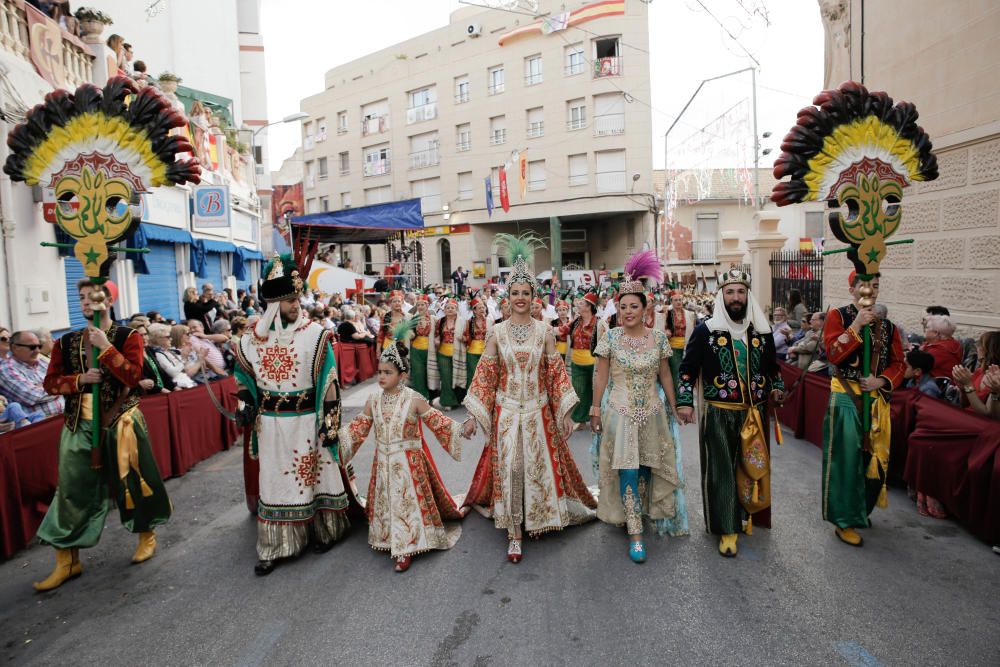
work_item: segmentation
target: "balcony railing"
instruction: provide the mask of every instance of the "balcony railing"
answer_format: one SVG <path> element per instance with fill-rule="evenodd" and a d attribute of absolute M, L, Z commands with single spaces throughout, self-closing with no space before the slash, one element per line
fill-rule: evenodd
<path fill-rule="evenodd" d="M 373 116 L 362 120 L 362 136 L 367 136 L 386 132 L 389 128 L 389 121 L 388 116 Z"/>
<path fill-rule="evenodd" d="M 542 73 L 533 73 L 525 76 L 525 86 L 531 86 L 541 84 L 543 81 L 543 77 Z"/>
<path fill-rule="evenodd" d="M 693 241 L 691 244 L 691 258 L 693 262 L 703 262 L 714 263 L 718 261 L 717 256 L 719 245 L 719 241 L 715 240 L 709 241 Z"/>
<path fill-rule="evenodd" d="M 437 107 L 436 102 L 429 102 L 422 105 L 411 107 L 407 109 L 407 125 L 424 121 L 431 120 L 437 117 Z"/>
<path fill-rule="evenodd" d="M 505 129 L 501 130 L 494 130 L 491 136 L 490 141 L 491 145 L 503 145 L 506 141 L 506 130 Z"/>
<path fill-rule="evenodd" d="M 472 144 L 471 139 L 459 139 L 456 145 L 456 152 L 463 152 L 471 150 Z"/>
<path fill-rule="evenodd" d="M 620 135 L 625 133 L 625 113 L 614 113 L 610 114 L 599 115 L 594 117 L 594 137 Z"/>
<path fill-rule="evenodd" d="M 567 123 L 567 130 L 572 131 L 582 129 L 587 126 L 587 122 L 585 117 L 579 117 L 581 118 L 570 119 Z"/>
<path fill-rule="evenodd" d="M 504 82 L 488 85 L 488 95 L 492 96 L 493 95 L 499 94 L 504 92 Z"/>
<path fill-rule="evenodd" d="M 625 192 L 626 188 L 626 176 L 625 171 L 608 171 L 604 172 L 596 172 L 596 188 L 598 193 Z"/>
<path fill-rule="evenodd" d="M 409 154 L 409 170 L 421 169 L 433 166 L 438 165 L 440 160 L 438 148 L 437 147 L 415 152 Z"/>
<path fill-rule="evenodd" d="M 566 66 L 564 70 L 565 76 L 573 76 L 581 74 L 585 71 L 586 66 L 585 62 L 581 61 L 570 64 Z"/>
<path fill-rule="evenodd" d="M 363 177 L 369 177 L 385 175 L 391 173 L 391 160 L 387 158 L 386 159 L 382 159 L 365 162 L 363 168 Z"/>
<path fill-rule="evenodd" d="M 461 104 L 466 103 L 470 101 L 470 94 L 468 90 L 464 91 L 460 91 L 455 94 L 455 104 Z"/>
<path fill-rule="evenodd" d="M 93 58 L 87 46 L 78 38 L 63 30 L 50 18 L 25 3 L 14 0 L 1 0 L 0 5 L 0 47 L 31 64 L 32 41 L 37 40 L 35 51 L 42 62 L 50 63 L 48 74 L 54 78 L 60 87 L 74 89 L 82 84 L 91 82 L 93 77 Z M 44 30 L 29 31 L 27 13 L 33 11 L 33 18 L 46 24 L 61 34 L 61 40 L 54 44 L 46 39 L 48 32 Z"/>
<path fill-rule="evenodd" d="M 536 122 L 532 122 L 528 124 L 527 133 L 527 138 L 535 138 L 540 137 L 544 135 L 544 121 L 538 121 Z"/>
<path fill-rule="evenodd" d="M 623 58 L 620 56 L 610 56 L 608 57 L 598 58 L 594 60 L 593 78 L 602 78 L 622 75 L 623 71 Z"/>

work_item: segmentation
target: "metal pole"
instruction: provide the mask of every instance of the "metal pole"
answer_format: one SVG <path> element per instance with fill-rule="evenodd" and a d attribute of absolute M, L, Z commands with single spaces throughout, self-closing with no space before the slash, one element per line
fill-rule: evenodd
<path fill-rule="evenodd" d="M 757 99 L 756 76 L 756 68 L 751 68 L 752 82 L 752 109 L 753 119 L 754 151 L 754 167 L 755 189 L 754 193 L 755 199 L 755 208 L 762 209 L 762 200 L 760 194 L 760 180 L 759 169 L 760 147 L 757 119 Z"/>
<path fill-rule="evenodd" d="M 562 258 L 561 235 L 561 226 L 560 219 L 555 216 L 550 216 L 550 263 L 553 279 L 557 280 L 561 283 Z"/>

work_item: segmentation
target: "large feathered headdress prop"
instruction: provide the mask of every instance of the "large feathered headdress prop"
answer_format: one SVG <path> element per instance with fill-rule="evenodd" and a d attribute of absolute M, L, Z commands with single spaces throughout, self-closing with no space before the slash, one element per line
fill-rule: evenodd
<path fill-rule="evenodd" d="M 89 276 L 99 276 L 109 256 L 107 246 L 127 235 L 138 220 L 131 209 L 138 193 L 147 192 L 153 187 L 200 182 L 200 167 L 196 159 L 177 160 L 178 154 L 192 153 L 192 147 L 186 137 L 171 134 L 172 129 L 187 126 L 187 118 L 153 87 L 139 89 L 128 77 L 113 77 L 103 89 L 90 84 L 81 85 L 75 92 L 56 90 L 46 96 L 44 102 L 29 111 L 24 122 L 15 127 L 8 136 L 9 155 L 3 169 L 13 180 L 54 190 L 56 224 L 77 241 L 75 253 Z"/>
<path fill-rule="evenodd" d="M 830 215 L 830 226 L 836 238 L 852 247 L 848 254 L 860 274 L 874 275 L 885 254 L 885 240 L 895 232 L 900 222 L 902 189 L 914 182 L 935 180 L 939 173 L 929 137 L 916 122 L 918 114 L 914 105 L 908 102 L 895 103 L 885 92 L 870 92 L 857 82 L 847 82 L 838 89 L 824 91 L 815 97 L 813 105 L 799 110 L 797 123 L 783 139 L 781 156 L 776 160 L 773 173 L 776 179 L 790 178 L 774 186 L 771 199 L 779 206 L 808 201 L 828 201 L 833 208 L 847 207 L 846 217 L 839 209 Z"/>
<path fill-rule="evenodd" d="M 494 248 L 505 257 L 512 270 L 507 276 L 504 282 L 504 287 L 509 291 L 512 285 L 519 283 L 526 283 L 530 285 L 533 291 L 537 289 L 537 283 L 531 268 L 535 251 L 546 247 L 544 242 L 535 232 L 525 232 L 519 236 L 503 233 L 495 234 Z"/>
<path fill-rule="evenodd" d="M 635 252 L 624 265 L 625 280 L 621 286 L 619 297 L 626 294 L 644 294 L 646 290 L 643 280 L 644 278 L 658 285 L 662 280 L 662 271 L 659 260 L 655 252 L 651 250 Z"/>

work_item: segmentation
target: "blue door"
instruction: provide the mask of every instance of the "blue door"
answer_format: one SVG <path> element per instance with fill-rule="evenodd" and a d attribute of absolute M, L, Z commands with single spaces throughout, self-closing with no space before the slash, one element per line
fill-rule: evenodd
<path fill-rule="evenodd" d="M 66 291 L 70 323 L 70 329 L 77 329 L 85 327 L 87 323 L 80 308 L 79 299 L 79 292 L 77 286 L 78 282 L 86 277 L 81 263 L 73 256 L 64 257 L 64 265 L 66 280 Z"/>
<path fill-rule="evenodd" d="M 200 294 L 201 287 L 206 283 L 211 283 L 216 292 L 220 292 L 224 288 L 222 268 L 222 254 L 214 252 L 208 252 L 206 255 L 206 278 L 199 278 L 197 282 Z"/>
<path fill-rule="evenodd" d="M 158 311 L 166 318 L 180 321 L 180 293 L 176 260 L 175 246 L 173 243 L 149 242 L 148 246 L 150 252 L 144 255 L 149 274 L 137 274 L 139 297 L 139 307 L 141 312 Z"/>

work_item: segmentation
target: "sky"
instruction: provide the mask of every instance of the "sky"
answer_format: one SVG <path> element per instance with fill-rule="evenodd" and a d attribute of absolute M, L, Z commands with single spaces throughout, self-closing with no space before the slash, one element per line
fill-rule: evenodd
<path fill-rule="evenodd" d="M 664 135 L 702 80 L 749 67 L 758 67 L 757 85 L 758 133 L 771 132 L 771 138 L 761 140 L 761 149 L 772 148 L 772 153 L 761 160 L 762 167 L 771 165 L 781 139 L 795 122 L 796 112 L 823 88 L 823 29 L 816 0 L 649 0 L 651 99 L 632 102 L 651 106 L 654 169 L 664 165 Z M 262 0 L 262 30 L 265 47 L 269 119 L 273 121 L 298 111 L 301 99 L 322 91 L 325 71 L 447 24 L 450 12 L 462 6 L 460 0 L 367 0 L 361 4 L 342 0 Z M 667 150 L 670 168 L 695 166 L 691 162 L 700 161 L 706 166 L 749 166 L 752 159 L 752 88 L 749 72 L 706 84 L 669 134 Z M 301 142 L 298 122 L 270 127 L 270 168 L 275 171 Z M 622 55 L 627 58 L 631 47 L 626 45 Z"/>

